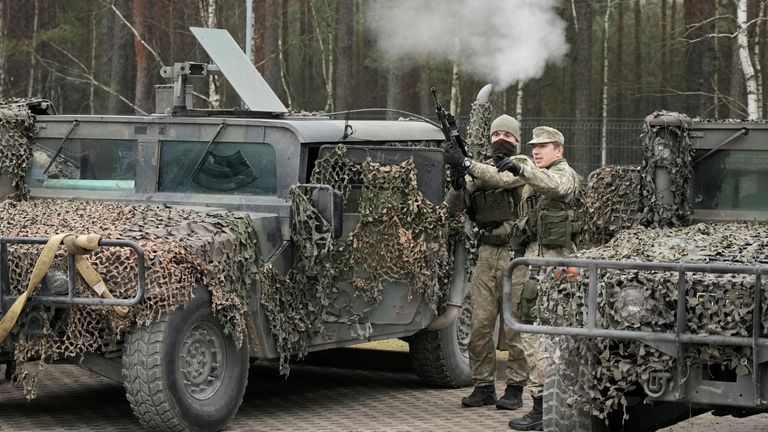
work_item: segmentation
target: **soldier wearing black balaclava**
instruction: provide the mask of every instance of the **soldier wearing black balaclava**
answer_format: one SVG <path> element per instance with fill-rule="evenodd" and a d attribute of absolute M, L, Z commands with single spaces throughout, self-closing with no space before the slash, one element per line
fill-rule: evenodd
<path fill-rule="evenodd" d="M 471 290 L 472 315 L 470 340 L 468 346 L 474 389 L 470 395 L 462 399 L 462 406 L 473 407 L 495 404 L 498 409 L 514 410 L 522 406 L 522 390 L 528 379 L 528 370 L 521 342 L 520 334 L 507 329 L 505 333 L 508 350 L 506 369 L 506 389 L 504 395 L 497 400 L 495 391 L 496 363 L 496 344 L 493 339 L 494 329 L 501 309 L 503 273 L 515 246 L 511 235 L 513 223 L 518 219 L 520 188 L 512 182 L 501 187 L 489 185 L 485 173 L 497 174 L 494 163 L 519 153 L 520 129 L 518 121 L 507 115 L 502 115 L 492 122 L 490 131 L 491 159 L 483 163 L 466 158 L 459 152 L 446 153 L 446 162 L 452 166 L 464 169 L 468 175 L 465 189 L 450 191 L 446 199 L 452 212 L 466 210 L 468 215 L 476 224 L 479 230 L 477 237 L 479 244 L 478 253 Z"/>

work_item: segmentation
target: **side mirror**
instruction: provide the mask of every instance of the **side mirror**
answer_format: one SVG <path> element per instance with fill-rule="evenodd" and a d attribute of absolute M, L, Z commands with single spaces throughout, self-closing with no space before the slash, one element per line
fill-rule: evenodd
<path fill-rule="evenodd" d="M 343 198 L 340 192 L 328 186 L 322 185 L 313 185 L 314 189 L 311 194 L 311 200 L 312 204 L 322 217 L 331 227 L 333 239 L 337 239 L 341 237 L 343 229 Z"/>

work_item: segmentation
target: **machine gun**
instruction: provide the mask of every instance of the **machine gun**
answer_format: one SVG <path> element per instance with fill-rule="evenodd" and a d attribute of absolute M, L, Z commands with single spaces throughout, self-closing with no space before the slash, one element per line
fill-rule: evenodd
<path fill-rule="evenodd" d="M 465 157 L 468 157 L 464 140 L 461 136 L 456 123 L 455 117 L 449 112 L 445 110 L 438 100 L 436 89 L 432 86 L 431 92 L 436 105 L 436 113 L 447 144 L 445 149 L 447 152 L 459 150 Z M 454 190 L 459 190 L 466 186 L 465 171 L 463 168 L 451 167 L 451 173 L 452 181 Z"/>

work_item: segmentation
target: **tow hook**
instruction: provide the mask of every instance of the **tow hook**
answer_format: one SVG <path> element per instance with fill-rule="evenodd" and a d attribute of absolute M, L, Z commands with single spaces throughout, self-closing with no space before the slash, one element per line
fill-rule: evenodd
<path fill-rule="evenodd" d="M 667 372 L 650 372 L 648 380 L 643 383 L 643 387 L 647 395 L 653 398 L 656 398 L 660 396 L 666 391 L 668 382 L 671 378 L 671 374 Z"/>

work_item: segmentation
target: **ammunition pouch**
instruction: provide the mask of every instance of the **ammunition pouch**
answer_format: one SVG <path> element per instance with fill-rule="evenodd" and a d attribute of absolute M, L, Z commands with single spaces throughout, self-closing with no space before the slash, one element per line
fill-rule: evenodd
<path fill-rule="evenodd" d="M 524 250 L 531 241 L 531 237 L 527 222 L 527 218 L 524 218 L 515 222 L 512 227 L 509 238 L 510 247 L 512 251 L 520 250 Z"/>
<path fill-rule="evenodd" d="M 538 295 L 538 280 L 534 278 L 527 278 L 521 283 L 523 283 L 518 310 L 518 315 L 521 322 L 527 324 L 533 323 L 535 318 L 534 313 L 534 309 Z"/>
<path fill-rule="evenodd" d="M 472 220 L 481 228 L 486 228 L 490 226 L 497 226 L 502 222 L 516 219 L 515 203 L 512 191 L 507 189 L 498 189 L 474 192 L 469 197 L 469 207 L 471 211 Z"/>
<path fill-rule="evenodd" d="M 569 212 L 566 210 L 541 210 L 538 215 L 538 239 L 540 246 L 548 248 L 560 248 L 565 247 L 571 242 L 573 226 Z"/>

